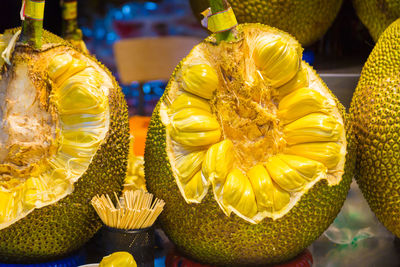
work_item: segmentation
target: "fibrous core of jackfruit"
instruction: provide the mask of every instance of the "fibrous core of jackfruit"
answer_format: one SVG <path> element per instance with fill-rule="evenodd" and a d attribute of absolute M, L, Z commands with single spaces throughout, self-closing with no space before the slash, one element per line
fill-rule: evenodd
<path fill-rule="evenodd" d="M 36 51 L 28 47 L 18 46 L 9 65 L 2 60 L 0 88 L 0 230 L 5 228 L 21 219 L 34 210 L 54 203 L 68 195 L 74 190 L 74 185 L 85 172 L 106 136 L 109 128 L 109 106 L 108 99 L 109 89 L 114 87 L 107 73 L 93 61 L 72 49 L 67 47 L 61 47 L 40 51 Z M 5 44 L 4 37 L 0 43 L 1 53 L 9 46 Z"/>
<path fill-rule="evenodd" d="M 272 28 L 252 27 L 244 27 L 237 42 L 214 44 L 211 39 L 195 47 L 189 55 L 183 60 L 170 81 L 168 95 L 160 105 L 160 114 L 162 122 L 166 127 L 167 152 L 173 173 L 181 194 L 187 203 L 199 203 L 210 192 L 223 212 L 228 216 L 232 213 L 251 223 L 259 223 L 265 218 L 278 219 L 288 213 L 308 190 L 319 181 L 325 179 L 330 186 L 336 185 L 341 181 L 344 170 L 346 147 L 346 140 L 343 120 L 334 98 L 312 69 L 301 60 L 302 52 L 300 44 L 289 35 Z"/>

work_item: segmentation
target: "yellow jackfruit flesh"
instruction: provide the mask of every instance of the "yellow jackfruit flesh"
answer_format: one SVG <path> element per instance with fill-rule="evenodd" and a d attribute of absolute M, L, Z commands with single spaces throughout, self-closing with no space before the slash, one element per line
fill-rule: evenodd
<path fill-rule="evenodd" d="M 8 67 L 2 68 L 0 82 L 0 103 L 2 110 L 0 117 L 0 238 L 0 257 L 3 261 L 22 262 L 44 261 L 65 255 L 77 249 L 93 235 L 100 226 L 100 221 L 86 200 L 98 193 L 109 193 L 120 190 L 125 173 L 127 150 L 127 110 L 120 90 L 110 73 L 94 59 L 83 54 L 58 37 L 44 31 L 42 49 L 34 49 L 17 41 L 17 29 L 8 31 L 0 37 L 0 54 L 11 49 L 10 56 L 3 63 Z M 18 240 L 9 236 L 19 236 Z M 79 223 L 71 222 L 72 218 Z"/>
<path fill-rule="evenodd" d="M 181 110 L 174 114 L 173 118 L 172 125 L 177 131 L 184 132 L 191 132 L 210 131 L 219 129 L 219 125 L 215 117 L 209 112 L 192 108 L 187 108 Z"/>
<path fill-rule="evenodd" d="M 254 60 L 257 67 L 259 67 L 264 76 L 270 83 L 273 87 L 278 87 L 290 81 L 295 76 L 299 69 L 301 61 L 301 47 L 291 45 L 280 37 L 271 40 L 271 37 L 261 37 L 256 41 L 254 53 Z"/>
<path fill-rule="evenodd" d="M 166 210 L 166 216 L 161 215 L 162 222 L 168 224 L 167 231 L 173 231 L 181 223 L 188 227 L 198 226 L 200 221 L 218 221 L 219 227 L 223 227 L 226 215 L 227 235 L 232 237 L 229 226 L 240 224 L 239 232 L 243 233 L 243 229 L 254 229 L 247 224 L 275 231 L 276 239 L 278 226 L 291 216 L 301 216 L 296 207 L 304 205 L 303 198 L 320 191 L 322 185 L 326 193 L 334 190 L 342 181 L 346 150 L 346 141 L 341 106 L 309 66 L 301 61 L 302 51 L 300 45 L 289 35 L 265 26 L 249 24 L 238 26 L 239 42 L 216 44 L 213 38 L 207 39 L 193 49 L 175 71 L 153 115 L 147 138 L 145 158 L 146 182 L 150 191 L 158 193 L 160 197 L 179 204 L 179 211 Z M 174 241 L 186 248 L 190 241 L 178 234 L 173 234 Z M 226 262 L 214 261 L 205 255 L 212 263 L 225 264 L 239 264 L 225 257 Z M 253 259 L 247 258 L 243 265 L 252 265 Z M 220 249 L 231 249 L 224 240 L 225 247 Z M 163 177 L 158 173 L 169 170 Z M 320 213 L 309 212 L 317 218 Z M 208 254 L 214 252 L 204 247 Z M 209 223 L 209 231 L 215 232 Z M 324 209 L 331 209 L 330 203 Z"/>
<path fill-rule="evenodd" d="M 180 157 L 178 156 L 175 160 L 176 167 L 177 171 L 177 173 L 182 181 L 183 182 L 185 183 L 190 178 L 200 169 L 206 153 L 205 151 L 199 151 L 197 152 L 193 152 L 186 155 L 181 155 Z"/>
<path fill-rule="evenodd" d="M 201 171 L 199 171 L 192 177 L 191 177 L 189 181 L 184 185 L 183 194 L 184 195 L 186 200 L 190 203 L 200 203 L 202 199 L 203 199 L 207 192 L 208 187 L 208 183 L 202 176 L 202 175 Z"/>
<path fill-rule="evenodd" d="M 302 189 L 305 185 L 307 181 L 306 178 L 302 175 L 295 169 L 290 166 L 278 156 L 275 156 L 270 158 L 269 162 L 266 163 L 266 168 L 270 174 L 273 180 L 282 188 L 288 191 L 298 191 Z"/>
<path fill-rule="evenodd" d="M 199 64 L 188 67 L 183 73 L 182 76 L 182 81 L 184 90 L 188 92 L 206 99 L 211 99 L 212 96 L 218 85 L 218 79 L 216 71 L 210 66 L 206 64 Z"/>
<path fill-rule="evenodd" d="M 312 113 L 301 118 L 289 124 L 284 126 L 283 131 L 285 135 L 285 139 L 289 145 L 311 142 L 338 141 L 343 131 L 343 126 L 337 122 L 337 120 L 331 116 L 319 113 Z"/>
<path fill-rule="evenodd" d="M 250 182 L 248 178 L 238 169 L 233 169 L 228 175 L 222 190 L 222 206 L 225 212 L 229 215 L 232 210 L 240 216 L 244 216 L 247 218 L 252 218 L 257 212 L 257 207 L 254 192 Z"/>
<path fill-rule="evenodd" d="M 176 98 L 170 107 L 170 112 L 175 113 L 180 110 L 184 108 L 193 108 L 202 109 L 207 112 L 211 113 L 211 109 L 210 106 L 207 101 L 203 99 L 187 93 L 182 93 L 181 95 Z"/>
<path fill-rule="evenodd" d="M 278 88 L 279 93 L 278 96 L 280 99 L 298 89 L 305 87 L 307 87 L 309 83 L 308 77 L 308 73 L 307 68 L 303 67 L 300 68 L 300 69 L 293 78 L 283 85 Z"/>
<path fill-rule="evenodd" d="M 171 137 L 177 142 L 183 145 L 192 146 L 203 146 L 210 145 L 220 140 L 221 132 L 219 129 L 215 130 L 206 131 L 200 132 L 179 132 L 179 130 L 175 128 L 171 130 Z"/>
<path fill-rule="evenodd" d="M 260 211 L 267 210 L 272 212 L 274 211 L 278 211 L 285 207 L 290 201 L 290 195 L 288 191 L 283 190 L 277 185 L 273 182 L 267 170 L 262 165 L 258 164 L 249 170 L 248 175 L 256 196 L 257 206 Z"/>
<path fill-rule="evenodd" d="M 318 112 L 330 113 L 332 109 L 332 105 L 328 101 L 326 98 L 316 91 L 309 88 L 301 88 L 288 95 L 282 99 L 279 103 L 279 116 L 282 120 L 282 122 L 286 123 L 291 122 L 311 113 Z"/>
<path fill-rule="evenodd" d="M 207 151 L 202 167 L 202 172 L 207 179 L 214 185 L 214 188 L 219 190 L 225 181 L 226 177 L 233 167 L 234 159 L 234 147 L 232 142 L 228 139 L 227 139 L 211 146 Z"/>
<path fill-rule="evenodd" d="M 318 161 L 322 163 L 329 169 L 334 169 L 344 155 L 341 152 L 341 145 L 333 142 L 320 142 L 316 143 L 307 143 L 299 144 L 287 147 L 286 153 L 301 156 Z"/>
<path fill-rule="evenodd" d="M 15 196 L 14 211 L 0 221 L 0 227 L 4 228 L 14 221 L 24 217 L 35 208 L 39 208 L 57 200 L 72 192 L 74 183 L 87 169 L 93 156 L 101 145 L 108 130 L 109 120 L 106 115 L 108 108 L 108 99 L 106 93 L 99 87 L 103 85 L 103 75 L 81 59 L 74 58 L 68 54 L 59 54 L 48 61 L 46 70 L 51 81 L 55 83 L 56 87 L 52 92 L 52 103 L 57 109 L 57 115 L 60 122 L 57 131 L 54 126 L 44 126 L 44 132 L 39 134 L 45 136 L 50 133 L 51 140 L 58 131 L 57 151 L 47 151 L 48 157 L 45 162 L 33 162 L 29 164 L 48 164 L 40 168 L 41 173 L 33 172 L 25 178 L 21 177 L 18 184 L 13 186 L 11 196 Z M 24 116 L 28 122 L 24 125 L 29 128 L 29 123 L 39 123 L 39 121 L 49 117 L 45 112 L 37 110 L 35 115 L 30 118 L 21 110 L 10 105 L 6 107 L 10 113 L 9 117 L 2 117 L 9 122 L 9 126 L 20 123 L 16 121 L 15 115 Z M 21 137 L 24 142 L 29 141 L 28 136 L 33 134 L 26 133 L 24 129 L 15 129 L 16 135 L 9 138 L 9 142 L 19 142 Z M 71 121 L 68 116 L 89 115 L 93 124 L 84 125 L 80 122 Z M 26 93 L 27 87 L 24 96 L 19 96 L 15 101 L 22 103 L 22 101 L 31 101 L 30 97 L 35 97 L 33 84 L 27 81 L 27 85 L 32 87 L 32 94 Z M 8 159 L 3 157 L 3 165 L 11 164 Z M 29 112 L 34 112 L 40 107 L 33 107 Z M 16 79 L 25 79 L 18 73 Z M 21 72 L 27 68 L 21 65 Z M 8 97 L 12 98 L 11 91 Z M 19 197 L 25 193 L 24 198 Z"/>
<path fill-rule="evenodd" d="M 274 34 L 264 34 L 262 32 L 247 41 L 248 55 L 253 61 L 248 62 L 245 69 L 249 83 L 248 87 L 243 82 L 236 92 L 231 88 L 225 88 L 227 71 L 211 58 L 207 61 L 197 59 L 195 63 L 183 68 L 178 72 L 175 93 L 170 95 L 164 109 L 168 134 L 171 139 L 173 157 L 172 164 L 180 192 L 188 203 L 200 203 L 211 185 L 214 198 L 227 216 L 232 212 L 251 223 L 257 223 L 265 217 L 279 218 L 290 210 L 290 203 L 298 200 L 299 194 L 304 194 L 315 181 L 326 179 L 330 168 L 332 173 L 343 167 L 338 165 L 343 158 L 344 134 L 343 124 L 334 100 L 321 88 L 308 82 L 310 73 L 305 64 L 301 63 L 301 47 L 286 36 Z M 250 84 L 260 84 L 272 93 L 260 96 L 257 104 L 248 102 L 246 90 L 253 90 Z M 233 81 L 238 73 L 232 72 L 229 79 Z"/>
<path fill-rule="evenodd" d="M 99 267 L 137 267 L 137 264 L 133 257 L 130 253 L 123 251 L 119 251 L 121 252 L 115 252 L 107 256 L 102 259 L 99 265 Z"/>
<path fill-rule="evenodd" d="M 147 191 L 146 186 L 144 171 L 144 161 L 143 156 L 139 156 L 134 153 L 133 154 L 134 148 L 134 138 L 132 135 L 130 138 L 129 151 L 130 151 L 128 159 L 127 173 L 124 182 L 124 191 L 133 190 L 133 191 L 141 189 L 142 190 Z"/>

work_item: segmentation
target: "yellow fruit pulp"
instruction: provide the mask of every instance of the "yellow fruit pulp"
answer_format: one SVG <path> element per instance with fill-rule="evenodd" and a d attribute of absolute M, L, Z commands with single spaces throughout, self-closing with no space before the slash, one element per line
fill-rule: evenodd
<path fill-rule="evenodd" d="M 71 193 L 74 189 L 74 184 L 85 172 L 90 164 L 92 159 L 103 142 L 109 129 L 109 106 L 108 99 L 109 89 L 113 88 L 113 84 L 107 73 L 98 66 L 95 62 L 68 48 L 56 48 L 48 52 L 35 53 L 21 52 L 14 53 L 12 67 L 3 71 L 0 82 L 1 124 L 0 133 L 0 230 L 5 228 L 24 217 L 35 209 L 52 204 Z M 6 49 L 0 42 L 1 49 Z"/>
<path fill-rule="evenodd" d="M 160 116 L 167 130 L 167 152 L 177 185 L 187 203 L 200 203 L 211 188 L 215 200 L 224 213 L 229 216 L 232 212 L 250 223 L 258 223 L 267 217 L 277 219 L 289 212 L 306 192 L 319 180 L 326 179 L 330 186 L 339 184 L 343 176 L 346 150 L 346 142 L 343 121 L 333 96 L 308 65 L 301 61 L 302 50 L 299 44 L 290 36 L 271 28 L 254 28 L 244 28 L 238 43 L 228 46 L 223 42 L 218 46 L 205 42 L 195 47 L 175 74 L 165 101 L 160 104 Z"/>
<path fill-rule="evenodd" d="M 121 252 L 115 252 L 103 258 L 99 265 L 99 267 L 137 267 L 137 264 L 133 257 L 130 253 L 123 251 L 119 251 Z"/>

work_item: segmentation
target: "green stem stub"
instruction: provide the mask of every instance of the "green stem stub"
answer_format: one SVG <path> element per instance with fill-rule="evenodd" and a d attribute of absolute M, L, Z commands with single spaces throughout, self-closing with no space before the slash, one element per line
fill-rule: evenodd
<path fill-rule="evenodd" d="M 215 13 L 208 17 L 208 28 L 211 32 L 216 33 L 218 33 L 228 31 L 237 26 L 237 21 L 232 9 L 233 8 L 228 8 L 228 9 Z"/>
<path fill-rule="evenodd" d="M 226 42 L 236 41 L 237 39 L 234 33 L 234 29 L 236 28 L 237 24 L 236 18 L 232 9 L 226 0 L 210 0 L 210 4 L 212 15 L 208 16 L 208 24 L 207 28 L 212 32 L 216 33 L 217 43 L 221 41 L 228 41 Z"/>
<path fill-rule="evenodd" d="M 62 14 L 63 20 L 76 20 L 77 18 L 77 1 L 75 0 L 73 1 L 62 1 L 61 8 L 62 6 Z"/>
<path fill-rule="evenodd" d="M 68 40 L 75 40 L 79 41 L 82 40 L 82 35 L 79 29 L 78 30 L 77 13 L 77 1 L 75 0 L 61 0 L 62 16 L 63 20 L 62 25 L 62 37 Z"/>
<path fill-rule="evenodd" d="M 23 8 L 23 15 L 24 19 L 22 23 L 22 31 L 20 39 L 21 42 L 26 43 L 36 48 L 41 48 L 41 41 L 43 26 L 43 22 L 45 2 L 44 0 L 25 0 Z"/>

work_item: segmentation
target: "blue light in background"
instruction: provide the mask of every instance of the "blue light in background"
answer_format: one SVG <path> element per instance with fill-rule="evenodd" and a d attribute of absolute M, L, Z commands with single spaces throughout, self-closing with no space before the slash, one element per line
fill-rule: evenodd
<path fill-rule="evenodd" d="M 109 32 L 108 34 L 107 32 L 106 39 L 106 40 L 108 44 L 112 44 L 119 39 L 119 36 L 114 32 Z"/>
<path fill-rule="evenodd" d="M 151 91 L 151 85 L 147 83 L 143 85 L 143 90 L 144 94 L 149 94 Z"/>
<path fill-rule="evenodd" d="M 123 14 L 124 16 L 123 12 L 119 11 L 121 10 L 115 9 L 114 9 L 112 13 L 114 17 L 114 19 L 118 20 L 122 20 L 123 18 Z"/>
<path fill-rule="evenodd" d="M 150 11 L 156 10 L 157 8 L 157 4 L 153 2 L 145 2 L 144 5 L 145 9 L 149 10 Z"/>
<path fill-rule="evenodd" d="M 306 49 L 308 50 L 304 50 L 303 55 L 303 60 L 307 62 L 308 64 L 313 65 L 315 58 L 314 52 L 312 50 Z"/>
<path fill-rule="evenodd" d="M 83 36 L 88 37 L 88 38 L 92 37 L 92 29 L 91 29 L 88 27 L 82 26 L 81 29 Z"/>
<path fill-rule="evenodd" d="M 106 30 L 104 28 L 98 27 L 96 29 L 95 27 L 95 31 L 94 35 L 95 39 L 100 40 L 104 39 L 104 37 L 106 34 Z"/>
<path fill-rule="evenodd" d="M 130 15 L 131 11 L 131 6 L 128 4 L 127 4 L 123 6 L 122 9 L 122 13 L 125 15 Z"/>

